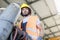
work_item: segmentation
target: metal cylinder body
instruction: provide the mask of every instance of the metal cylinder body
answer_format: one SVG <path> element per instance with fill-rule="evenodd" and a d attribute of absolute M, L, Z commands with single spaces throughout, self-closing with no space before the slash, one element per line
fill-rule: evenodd
<path fill-rule="evenodd" d="M 13 3 L 9 5 L 3 12 L 0 17 L 0 40 L 6 40 L 11 32 L 13 27 L 13 23 L 19 11 L 21 10 L 18 4 L 14 3 Z"/>

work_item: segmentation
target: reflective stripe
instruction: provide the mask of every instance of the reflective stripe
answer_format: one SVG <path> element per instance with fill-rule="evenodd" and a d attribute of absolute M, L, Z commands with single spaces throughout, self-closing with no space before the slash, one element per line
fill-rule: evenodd
<path fill-rule="evenodd" d="M 26 28 L 26 30 L 29 30 L 33 32 L 37 32 L 38 31 L 31 29 L 33 28 Z"/>
<path fill-rule="evenodd" d="M 37 32 L 33 32 L 29 30 L 26 30 L 27 33 L 34 36 L 38 36 Z"/>
<path fill-rule="evenodd" d="M 28 34 L 32 39 L 37 39 L 39 37 L 35 36 Z"/>

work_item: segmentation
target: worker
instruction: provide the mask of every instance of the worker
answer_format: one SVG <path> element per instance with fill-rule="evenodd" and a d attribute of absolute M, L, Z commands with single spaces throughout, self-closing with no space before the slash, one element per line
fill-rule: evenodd
<path fill-rule="evenodd" d="M 30 40 L 42 40 L 42 38 L 44 34 L 43 29 L 41 25 L 41 23 L 37 15 L 33 16 L 31 16 L 31 9 L 27 4 L 23 3 L 21 6 L 21 15 L 24 17 L 23 20 L 22 19 L 19 23 L 19 26 L 20 30 L 25 32 L 25 34 L 29 36 L 25 37 L 27 38 L 28 37 L 32 39 Z M 27 40 L 28 39 L 26 39 L 26 40 Z"/>

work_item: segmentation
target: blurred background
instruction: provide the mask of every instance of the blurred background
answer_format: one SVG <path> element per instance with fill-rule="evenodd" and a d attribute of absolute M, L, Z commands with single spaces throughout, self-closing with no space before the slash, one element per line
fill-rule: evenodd
<path fill-rule="evenodd" d="M 43 39 L 46 40 L 60 40 L 60 7 L 59 3 L 60 5 L 60 0 L 0 0 L 0 8 L 6 8 L 9 4 L 14 2 L 18 2 L 22 4 L 22 3 L 26 3 L 29 4 L 30 8 L 31 6 L 32 11 L 32 15 L 38 15 L 39 19 L 40 18 L 42 26 L 43 26 L 44 30 L 44 34 L 45 34 Z M 19 15 L 19 16 L 18 20 L 17 17 L 15 23 L 17 24 L 23 17 Z M 1 16 L 1 12 L 0 14 Z"/>

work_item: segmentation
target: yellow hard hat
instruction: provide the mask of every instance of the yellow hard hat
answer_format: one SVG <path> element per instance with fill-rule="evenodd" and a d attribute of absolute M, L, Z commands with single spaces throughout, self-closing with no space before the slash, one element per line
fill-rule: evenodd
<path fill-rule="evenodd" d="M 21 6 L 21 8 L 25 7 L 29 7 L 29 5 L 25 3 L 24 2 Z"/>

